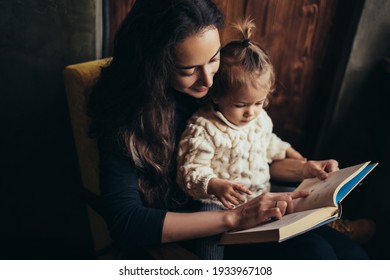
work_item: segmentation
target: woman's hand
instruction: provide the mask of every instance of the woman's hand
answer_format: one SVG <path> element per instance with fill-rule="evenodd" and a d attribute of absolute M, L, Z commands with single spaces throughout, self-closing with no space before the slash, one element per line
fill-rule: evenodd
<path fill-rule="evenodd" d="M 231 224 L 231 228 L 237 230 L 246 229 L 263 223 L 275 219 L 281 219 L 285 214 L 294 212 L 293 204 L 293 200 L 297 198 L 305 197 L 310 193 L 306 191 L 299 191 L 297 192 L 273 193 L 268 192 L 260 195 L 246 203 L 230 211 L 231 213 L 230 219 Z"/>
<path fill-rule="evenodd" d="M 313 160 L 308 161 L 303 165 L 302 172 L 302 177 L 304 178 L 308 178 L 317 177 L 322 180 L 326 179 L 328 177 L 328 173 L 331 172 L 339 170 L 338 163 L 336 160 L 330 159 L 331 160 L 311 161 Z"/>
<path fill-rule="evenodd" d="M 227 231 L 247 229 L 275 219 L 281 219 L 283 215 L 294 212 L 293 200 L 297 198 L 305 197 L 310 193 L 307 191 L 297 191 L 295 192 L 271 193 L 264 193 L 241 205 L 233 209 L 214 211 L 203 211 L 188 213 L 168 212 L 165 217 L 162 238 L 162 242 L 167 243 L 181 240 L 194 239 L 219 234 Z"/>

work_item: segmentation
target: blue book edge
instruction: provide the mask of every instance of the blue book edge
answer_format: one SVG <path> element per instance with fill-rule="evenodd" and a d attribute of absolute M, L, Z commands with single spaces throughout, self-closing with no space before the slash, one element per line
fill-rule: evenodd
<path fill-rule="evenodd" d="M 343 198 L 346 197 L 349 192 L 365 178 L 367 174 L 371 172 L 377 165 L 379 163 L 373 163 L 369 165 L 368 165 L 342 187 L 341 187 L 336 196 L 336 203 L 340 203 Z"/>

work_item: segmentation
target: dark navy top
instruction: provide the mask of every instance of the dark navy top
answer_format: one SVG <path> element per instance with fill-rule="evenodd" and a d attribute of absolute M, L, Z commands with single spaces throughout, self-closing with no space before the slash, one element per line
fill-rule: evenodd
<path fill-rule="evenodd" d="M 128 250 L 148 246 L 157 245 L 161 243 L 161 239 L 163 223 L 167 210 L 150 208 L 143 203 L 141 196 L 138 190 L 138 174 L 132 160 L 124 151 L 117 136 L 117 131 L 106 132 L 98 140 L 100 163 L 100 186 L 105 217 L 112 239 L 116 241 L 121 247 Z M 174 93 L 175 111 L 174 127 L 177 142 L 185 127 L 187 119 L 206 101 L 197 99 L 186 94 L 180 93 Z"/>

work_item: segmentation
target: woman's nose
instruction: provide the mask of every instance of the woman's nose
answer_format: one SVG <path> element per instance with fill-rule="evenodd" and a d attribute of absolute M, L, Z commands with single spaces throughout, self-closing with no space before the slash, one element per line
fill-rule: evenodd
<path fill-rule="evenodd" d="M 211 87 L 213 83 L 213 79 L 214 73 L 210 67 L 205 66 L 201 69 L 200 73 L 200 77 L 199 77 L 202 82 L 202 85 L 207 87 Z"/>

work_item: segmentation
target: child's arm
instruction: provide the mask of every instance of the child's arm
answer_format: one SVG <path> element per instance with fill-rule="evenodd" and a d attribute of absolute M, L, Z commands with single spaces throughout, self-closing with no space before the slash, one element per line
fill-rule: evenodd
<path fill-rule="evenodd" d="M 215 147 L 211 138 L 203 127 L 193 123 L 188 125 L 180 140 L 177 159 L 177 173 L 176 177 L 178 185 L 190 196 L 195 199 L 205 199 L 210 198 L 211 195 L 207 192 L 207 187 L 211 178 L 217 177 L 214 171 L 211 167 L 211 163 L 215 154 Z"/>
<path fill-rule="evenodd" d="M 208 183 L 207 189 L 207 193 L 214 196 L 218 198 L 218 199 L 226 208 L 230 209 L 243 203 L 247 201 L 246 200 L 242 193 L 251 194 L 251 191 L 242 184 L 223 179 L 215 178 L 211 178 Z"/>
<path fill-rule="evenodd" d="M 274 160 L 278 160 L 286 158 L 296 159 L 303 160 L 307 159 L 300 153 L 292 147 L 290 143 L 284 141 L 276 135 L 273 131 L 273 124 L 271 119 L 265 111 L 262 116 L 262 124 L 265 131 L 264 133 L 269 136 L 264 144 L 267 146 L 267 155 L 268 163 L 272 163 Z M 269 134 L 266 133 L 268 129 Z"/>

